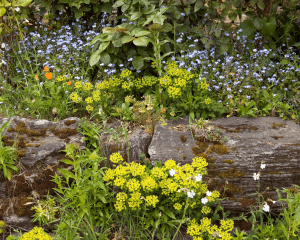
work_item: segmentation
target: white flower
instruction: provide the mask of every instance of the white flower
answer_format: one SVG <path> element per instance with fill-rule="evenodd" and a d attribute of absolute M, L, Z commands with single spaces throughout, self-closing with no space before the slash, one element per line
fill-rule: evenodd
<path fill-rule="evenodd" d="M 29 22 L 26 18 L 25 21 L 27 24 Z"/>
<path fill-rule="evenodd" d="M 198 176 L 195 176 L 196 181 L 202 181 L 202 177 L 201 174 L 198 174 Z"/>
<path fill-rule="evenodd" d="M 1 48 L 5 48 L 6 47 L 5 43 L 2 43 L 1 46 Z"/>
<path fill-rule="evenodd" d="M 267 164 L 261 164 L 261 169 L 264 169 L 266 165 Z"/>
<path fill-rule="evenodd" d="M 187 196 L 191 198 L 193 198 L 195 195 L 195 193 L 192 189 L 191 193 L 190 191 L 187 192 Z"/>
<path fill-rule="evenodd" d="M 211 196 L 212 194 L 212 192 L 208 191 L 206 193 L 207 196 Z"/>
<path fill-rule="evenodd" d="M 258 174 L 254 173 L 253 176 L 254 180 L 258 180 L 260 175 L 258 172 Z"/>
<path fill-rule="evenodd" d="M 182 191 L 180 189 L 176 192 L 180 193 Z"/>
<path fill-rule="evenodd" d="M 21 8 L 17 7 L 14 9 L 18 12 L 21 10 L 19 9 Z"/>
<path fill-rule="evenodd" d="M 206 205 L 205 204 L 209 201 L 208 200 L 206 197 L 201 199 L 202 204 Z"/>
<path fill-rule="evenodd" d="M 270 208 L 268 204 L 265 204 L 263 208 L 263 209 L 265 212 L 269 212 Z"/>
<path fill-rule="evenodd" d="M 172 168 L 169 172 L 170 175 L 173 176 L 175 175 L 176 171 L 173 169 Z"/>

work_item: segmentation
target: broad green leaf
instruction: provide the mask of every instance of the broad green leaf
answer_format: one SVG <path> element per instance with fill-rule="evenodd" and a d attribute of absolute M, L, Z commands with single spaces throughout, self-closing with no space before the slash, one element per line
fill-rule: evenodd
<path fill-rule="evenodd" d="M 134 39 L 133 42 L 136 46 L 147 46 L 149 42 L 149 39 L 146 37 L 141 37 Z"/>
<path fill-rule="evenodd" d="M 64 177 L 69 178 L 71 178 L 76 179 L 75 175 L 71 172 L 65 169 L 58 169 L 60 173 L 61 172 L 64 176 Z"/>
<path fill-rule="evenodd" d="M 145 8 L 144 8 L 140 11 L 144 14 L 148 14 L 152 13 L 155 9 L 155 5 L 151 4 L 150 5 L 147 9 Z"/>
<path fill-rule="evenodd" d="M 101 36 L 101 34 L 92 39 L 92 42 L 91 40 L 90 45 L 93 45 L 97 40 L 98 42 L 98 40 Z"/>
<path fill-rule="evenodd" d="M 122 6 L 126 3 L 124 1 L 118 1 L 112 6 L 113 8 Z"/>
<path fill-rule="evenodd" d="M 141 69 L 144 65 L 144 62 L 142 57 L 140 56 L 136 56 L 138 57 L 134 57 L 132 63 L 134 68 L 137 70 Z"/>
<path fill-rule="evenodd" d="M 168 56 L 174 52 L 169 52 L 165 54 L 160 58 L 163 59 L 167 56 Z"/>
<path fill-rule="evenodd" d="M 123 39 L 118 39 L 112 42 L 115 47 L 121 47 L 123 45 L 122 40 Z"/>
<path fill-rule="evenodd" d="M 106 65 L 108 65 L 110 63 L 111 59 L 108 53 L 104 52 L 105 53 L 101 53 L 100 56 L 100 60 Z"/>
<path fill-rule="evenodd" d="M 176 219 L 175 215 L 168 209 L 164 209 L 163 212 L 171 218 Z"/>
<path fill-rule="evenodd" d="M 98 51 L 99 49 L 100 53 L 102 52 L 109 46 L 110 42 L 102 42 L 101 45 L 100 44 Z"/>
<path fill-rule="evenodd" d="M 103 3 L 105 4 L 101 5 L 101 10 L 102 12 L 111 13 L 113 9 L 113 6 L 112 8 L 111 3 Z"/>
<path fill-rule="evenodd" d="M 142 59 L 147 60 L 149 60 L 154 61 L 155 59 L 151 57 L 146 57 Z"/>
<path fill-rule="evenodd" d="M 276 28 L 276 19 L 273 17 L 272 16 L 269 20 L 269 22 L 265 16 L 262 20 L 263 22 L 262 34 L 266 36 L 270 36 L 270 37 L 274 35 Z"/>
<path fill-rule="evenodd" d="M 91 56 L 89 61 L 89 65 L 92 67 L 93 66 L 99 61 L 100 57 L 100 51 L 98 50 L 94 52 L 93 52 Z"/>
<path fill-rule="evenodd" d="M 173 27 L 170 23 L 164 23 L 162 29 L 161 27 L 161 31 L 163 31 L 167 32 L 172 31 Z"/>
<path fill-rule="evenodd" d="M 133 13 L 130 19 L 130 21 L 133 21 L 137 19 L 142 16 L 142 13 L 138 12 L 134 12 L 136 13 Z"/>
<path fill-rule="evenodd" d="M 31 2 L 33 0 L 18 0 L 15 6 L 27 7 Z"/>
<path fill-rule="evenodd" d="M 264 2 L 261 0 L 257 3 L 258 8 L 261 8 L 259 9 L 264 10 L 265 6 Z"/>
<path fill-rule="evenodd" d="M 107 33 L 112 34 L 117 32 L 117 29 L 112 27 L 104 27 L 102 30 L 103 33 Z"/>
<path fill-rule="evenodd" d="M 280 63 L 281 65 L 285 65 L 288 64 L 288 61 L 285 59 L 281 60 Z"/>
<path fill-rule="evenodd" d="M 254 21 L 254 25 L 257 30 L 261 30 L 263 26 L 263 22 L 261 18 L 255 18 Z"/>
<path fill-rule="evenodd" d="M 128 4 L 124 4 L 121 8 L 122 13 L 123 13 L 131 6 Z"/>
<path fill-rule="evenodd" d="M 256 28 L 254 26 L 253 21 L 249 20 L 244 20 L 240 25 L 241 29 L 242 27 L 243 32 L 242 32 L 245 36 L 249 36 L 253 34 L 256 30 Z"/>
<path fill-rule="evenodd" d="M 197 1 L 194 7 L 194 12 L 196 13 L 201 7 L 202 9 L 203 4 L 202 0 L 198 0 L 200 1 Z"/>
<path fill-rule="evenodd" d="M 75 8 L 74 10 L 75 14 L 75 18 L 78 19 L 80 19 L 81 18 L 83 13 L 82 10 L 79 10 Z"/>
<path fill-rule="evenodd" d="M 141 37 L 147 35 L 151 33 L 150 31 L 141 31 L 137 33 L 133 36 L 137 37 Z"/>
<path fill-rule="evenodd" d="M 292 46 L 300 47 L 300 42 L 296 43 Z"/>
<path fill-rule="evenodd" d="M 133 40 L 134 39 L 136 38 L 129 36 L 123 36 L 121 40 L 123 44 L 124 44 Z"/>
<path fill-rule="evenodd" d="M 221 34 L 221 30 L 218 28 L 217 30 L 216 28 L 215 35 L 218 39 L 219 38 Z"/>

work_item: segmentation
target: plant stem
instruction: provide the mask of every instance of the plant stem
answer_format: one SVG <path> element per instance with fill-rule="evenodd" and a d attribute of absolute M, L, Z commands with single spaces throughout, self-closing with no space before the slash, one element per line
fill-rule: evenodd
<path fill-rule="evenodd" d="M 178 227 L 176 232 L 172 240 L 176 240 L 175 239 L 180 228 L 183 223 L 183 219 L 184 219 L 187 207 L 187 206 L 189 199 L 188 197 L 186 201 L 186 206 L 184 210 L 183 217 L 181 221 L 179 226 Z"/>

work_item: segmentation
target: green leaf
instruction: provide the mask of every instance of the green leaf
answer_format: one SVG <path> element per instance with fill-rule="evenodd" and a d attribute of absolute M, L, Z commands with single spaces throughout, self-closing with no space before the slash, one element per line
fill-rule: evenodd
<path fill-rule="evenodd" d="M 168 56 L 174 52 L 169 52 L 165 54 L 160 58 L 163 59 L 167 56 Z"/>
<path fill-rule="evenodd" d="M 6 9 L 4 7 L 0 7 L 0 17 L 1 17 L 6 13 Z"/>
<path fill-rule="evenodd" d="M 142 16 L 142 13 L 138 12 L 134 12 L 136 13 L 133 13 L 130 19 L 130 21 L 133 21 L 137 19 Z"/>
<path fill-rule="evenodd" d="M 218 28 L 217 30 L 216 28 L 215 35 L 218 39 L 219 38 L 221 34 L 221 30 Z"/>
<path fill-rule="evenodd" d="M 104 52 L 105 53 L 101 53 L 100 56 L 100 60 L 106 65 L 108 65 L 110 63 L 111 59 L 108 53 Z"/>
<path fill-rule="evenodd" d="M 123 39 L 118 39 L 112 42 L 115 47 L 121 47 L 123 45 L 122 40 Z"/>
<path fill-rule="evenodd" d="M 266 36 L 270 36 L 270 37 L 274 35 L 276 28 L 276 19 L 273 17 L 272 16 L 269 20 L 269 22 L 265 16 L 262 20 L 263 22 L 262 34 Z"/>
<path fill-rule="evenodd" d="M 91 40 L 90 45 L 93 45 L 97 40 L 98 42 L 98 40 L 101 36 L 101 34 L 92 39 L 92 42 Z"/>
<path fill-rule="evenodd" d="M 112 27 L 104 27 L 102 30 L 103 34 L 104 33 L 112 34 L 117 32 L 117 29 Z"/>
<path fill-rule="evenodd" d="M 83 13 L 82 10 L 78 10 L 76 7 L 74 10 L 75 14 L 75 18 L 78 19 L 80 19 L 81 18 Z"/>
<path fill-rule="evenodd" d="M 113 9 L 112 5 L 110 4 L 112 3 L 103 3 L 105 4 L 101 5 L 101 11 L 104 12 L 111 13 Z"/>
<path fill-rule="evenodd" d="M 136 38 L 129 36 L 123 36 L 122 39 L 121 38 L 123 44 L 124 44 L 133 40 L 134 39 Z"/>
<path fill-rule="evenodd" d="M 137 70 L 141 69 L 144 65 L 143 57 L 139 56 L 135 57 L 134 56 L 132 63 L 134 68 Z"/>
<path fill-rule="evenodd" d="M 256 30 L 256 28 L 254 26 L 253 21 L 249 20 L 244 20 L 240 25 L 241 29 L 242 27 L 243 32 L 242 32 L 245 36 L 249 36 L 253 34 Z"/>
<path fill-rule="evenodd" d="M 131 6 L 128 4 L 124 4 L 121 8 L 122 13 L 123 13 Z"/>
<path fill-rule="evenodd" d="M 264 10 L 265 9 L 265 5 L 263 1 L 262 0 L 258 2 L 257 5 L 261 10 Z"/>
<path fill-rule="evenodd" d="M 71 178 L 76 179 L 75 175 L 71 172 L 65 169 L 59 169 L 58 167 L 58 171 L 62 173 L 63 174 L 65 178 Z"/>
<path fill-rule="evenodd" d="M 149 42 L 149 39 L 146 37 L 141 37 L 134 39 L 133 42 L 136 46 L 147 46 Z"/>
<path fill-rule="evenodd" d="M 161 29 L 161 31 L 167 32 L 172 31 L 173 27 L 170 23 L 164 23 L 164 24 Z"/>
<path fill-rule="evenodd" d="M 100 51 L 98 50 L 94 52 L 93 52 L 90 58 L 89 63 L 89 64 L 91 67 L 95 65 L 100 59 Z"/>
<path fill-rule="evenodd" d="M 99 49 L 100 53 L 102 52 L 109 46 L 110 42 L 102 42 L 101 45 L 100 44 L 98 51 Z"/>
<path fill-rule="evenodd" d="M 285 59 L 281 60 L 280 63 L 281 65 L 285 65 L 288 64 L 288 61 Z"/>
<path fill-rule="evenodd" d="M 150 5 L 148 8 L 142 8 L 141 12 L 146 15 L 147 14 L 149 14 L 153 12 L 155 8 L 155 5 L 151 4 Z"/>
<path fill-rule="evenodd" d="M 194 7 L 194 13 L 195 13 L 200 9 L 201 9 L 203 5 L 202 0 L 201 1 L 197 1 Z"/>
<path fill-rule="evenodd" d="M 257 30 L 261 30 L 263 26 L 263 22 L 261 18 L 255 18 L 254 21 L 254 25 Z"/>
<path fill-rule="evenodd" d="M 14 5 L 17 6 L 26 7 L 30 4 L 32 0 L 18 0 L 16 4 Z"/>
<path fill-rule="evenodd" d="M 122 6 L 126 3 L 124 1 L 118 1 L 112 6 L 113 8 Z"/>
<path fill-rule="evenodd" d="M 133 36 L 137 37 L 141 37 L 147 35 L 151 33 L 150 31 L 141 31 L 137 33 Z"/>
<path fill-rule="evenodd" d="M 300 42 L 296 43 L 292 46 L 300 47 Z"/>
<path fill-rule="evenodd" d="M 176 219 L 175 215 L 168 209 L 164 209 L 163 212 L 171 218 Z"/>

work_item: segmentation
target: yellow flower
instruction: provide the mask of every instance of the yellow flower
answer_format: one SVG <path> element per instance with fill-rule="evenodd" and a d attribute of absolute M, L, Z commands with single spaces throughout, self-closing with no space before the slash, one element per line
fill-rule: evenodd
<path fill-rule="evenodd" d="M 209 206 L 204 205 L 201 210 L 202 213 L 206 215 L 207 214 L 211 212 L 211 208 L 207 207 Z"/>
<path fill-rule="evenodd" d="M 132 192 L 130 199 L 128 200 L 128 204 L 131 209 L 135 210 L 140 209 L 140 205 L 142 204 L 141 195 L 141 193 L 139 192 L 134 192 L 133 194 Z"/>
<path fill-rule="evenodd" d="M 89 112 L 93 111 L 94 108 L 90 105 L 87 105 L 86 108 L 87 111 Z"/>
<path fill-rule="evenodd" d="M 115 208 L 116 208 L 118 212 L 120 212 L 125 209 L 126 209 L 126 207 L 125 202 L 127 198 L 128 198 L 126 193 L 120 192 L 119 192 L 116 197 L 117 197 L 116 204 L 115 203 Z"/>
<path fill-rule="evenodd" d="M 115 153 L 114 153 L 110 155 L 110 161 L 114 163 L 118 163 L 123 161 L 123 157 L 121 156 L 119 152 Z"/>
<path fill-rule="evenodd" d="M 134 179 L 130 179 L 127 183 L 126 185 L 127 187 L 130 192 L 134 192 L 140 189 L 140 184 L 138 180 Z"/>
<path fill-rule="evenodd" d="M 146 196 L 145 200 L 146 202 L 146 206 L 151 206 L 155 208 L 157 203 L 159 202 L 158 197 L 155 195 L 149 195 L 151 196 Z"/>
<path fill-rule="evenodd" d="M 43 228 L 39 227 L 34 227 L 31 231 L 23 234 L 20 238 L 20 240 L 28 240 L 39 239 L 48 240 L 52 240 L 52 239 L 48 234 L 44 232 Z"/>
<path fill-rule="evenodd" d="M 156 182 L 155 179 L 154 179 L 150 176 L 147 177 L 141 181 L 141 185 L 142 185 L 144 191 L 146 192 L 150 192 L 157 188 L 158 187 Z"/>
<path fill-rule="evenodd" d="M 182 205 L 180 203 L 176 203 L 172 206 L 177 210 L 181 210 L 182 209 Z"/>
<path fill-rule="evenodd" d="M 108 182 L 109 181 L 114 179 L 115 175 L 114 170 L 113 170 L 109 168 L 105 173 L 104 177 L 103 175 L 103 180 Z"/>
<path fill-rule="evenodd" d="M 93 99 L 90 97 L 86 98 L 85 101 L 89 104 L 93 103 Z"/>
<path fill-rule="evenodd" d="M 171 159 L 170 159 L 166 161 L 164 165 L 167 170 L 171 170 L 172 169 L 177 170 L 177 166 L 175 161 Z"/>
<path fill-rule="evenodd" d="M 83 90 L 90 91 L 93 87 L 93 85 L 89 82 L 87 82 L 85 83 L 83 88 L 85 89 Z"/>

